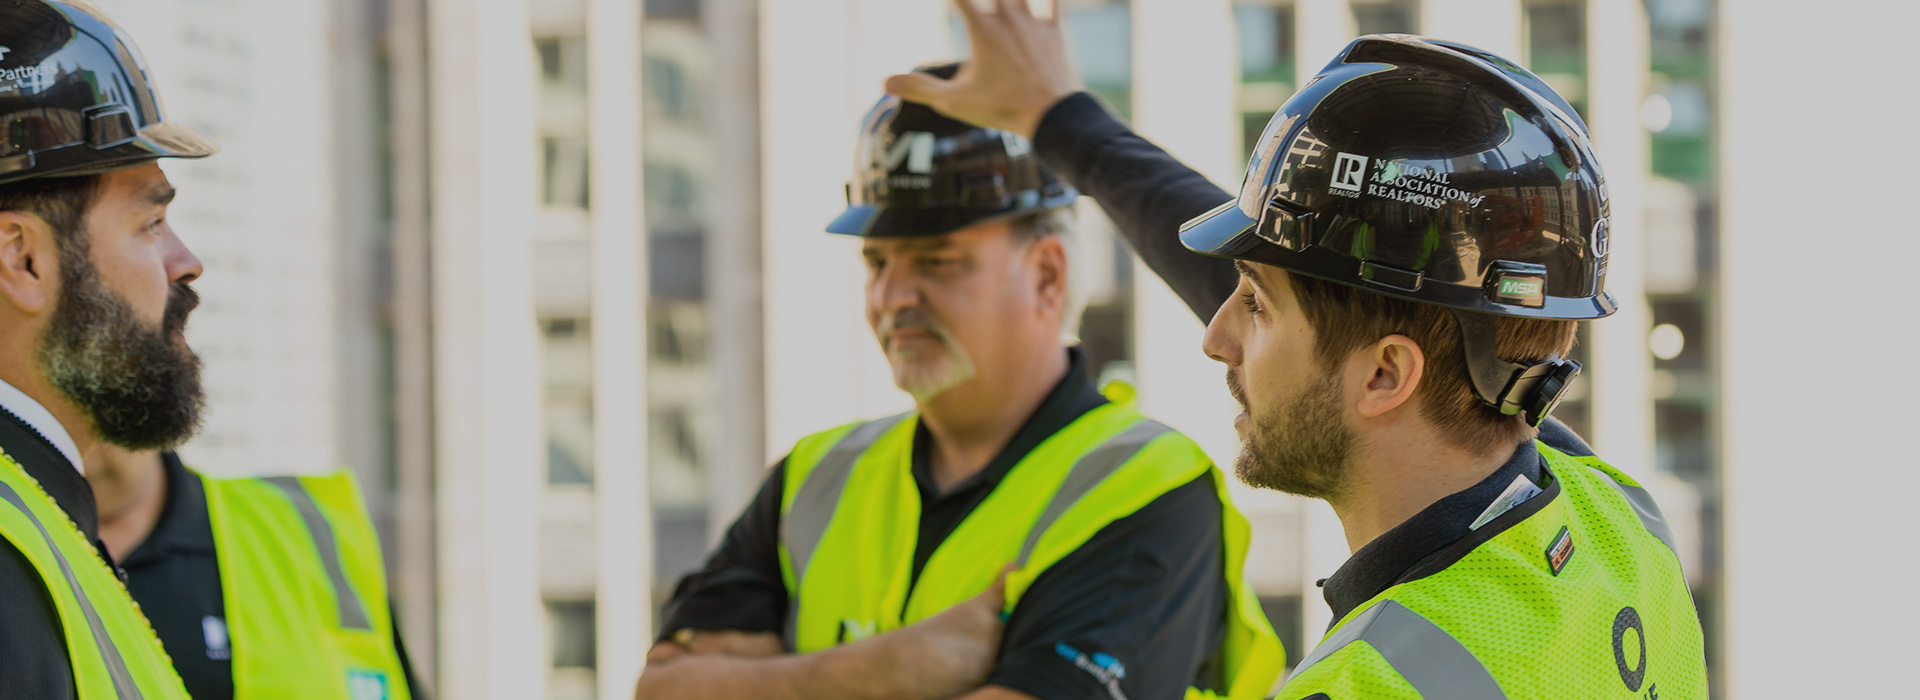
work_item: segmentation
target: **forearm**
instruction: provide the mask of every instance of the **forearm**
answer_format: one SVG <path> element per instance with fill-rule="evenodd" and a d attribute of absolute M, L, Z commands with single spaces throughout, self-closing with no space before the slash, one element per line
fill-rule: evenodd
<path fill-rule="evenodd" d="M 1198 255 L 1186 249 L 1179 241 L 1179 225 L 1231 199 L 1231 195 L 1112 117 L 1091 96 L 1080 92 L 1056 103 L 1041 120 L 1033 141 L 1037 152 L 1058 174 L 1101 205 L 1138 256 L 1177 293 L 1203 323 L 1209 321 L 1236 286 L 1239 278 L 1230 261 Z"/>
<path fill-rule="evenodd" d="M 704 700 L 804 700 L 827 697 L 855 700 L 911 700 L 918 697 L 909 676 L 911 671 L 895 647 L 878 638 L 808 654 L 751 657 L 679 653 L 661 661 L 652 653 L 635 695 L 638 700 L 697 698 Z"/>
<path fill-rule="evenodd" d="M 988 685 L 963 696 L 958 700 L 1038 700 L 1033 696 L 1020 691 L 999 686 Z"/>

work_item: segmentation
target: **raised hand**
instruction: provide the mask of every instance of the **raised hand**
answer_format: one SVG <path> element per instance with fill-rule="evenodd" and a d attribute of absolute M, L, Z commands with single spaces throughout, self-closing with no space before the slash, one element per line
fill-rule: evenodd
<path fill-rule="evenodd" d="M 1049 17 L 1036 17 L 1025 0 L 995 0 L 992 12 L 975 7 L 973 0 L 954 0 L 966 20 L 972 55 L 949 81 L 920 72 L 890 76 L 885 83 L 886 91 L 903 99 L 928 105 L 948 117 L 982 126 L 1006 130 L 1031 138 L 1045 112 L 1061 99 L 1084 88 L 1069 59 L 1058 6 Z"/>

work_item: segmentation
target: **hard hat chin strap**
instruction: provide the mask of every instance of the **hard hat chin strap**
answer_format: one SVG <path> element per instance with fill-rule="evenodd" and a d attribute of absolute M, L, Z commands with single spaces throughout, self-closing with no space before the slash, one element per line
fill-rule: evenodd
<path fill-rule="evenodd" d="M 1454 309 L 1453 313 L 1461 327 L 1463 351 L 1476 396 L 1505 415 L 1521 414 L 1529 426 L 1538 426 L 1562 399 L 1581 369 L 1581 363 L 1553 355 L 1538 363 L 1526 364 L 1502 360 L 1496 352 L 1500 317 Z"/>

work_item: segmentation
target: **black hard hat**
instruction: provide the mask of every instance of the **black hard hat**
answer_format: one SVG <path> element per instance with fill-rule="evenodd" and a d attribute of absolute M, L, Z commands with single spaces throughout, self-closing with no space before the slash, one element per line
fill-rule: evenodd
<path fill-rule="evenodd" d="M 163 119 L 159 96 L 153 87 L 144 59 L 130 38 L 98 9 L 83 0 L 0 0 L 0 119 L 8 133 L 5 144 L 0 146 L 0 183 L 55 176 L 71 176 L 107 172 L 161 157 L 199 158 L 219 150 L 209 139 Z"/>
<path fill-rule="evenodd" d="M 1078 193 L 1041 164 L 1029 141 L 1018 134 L 971 125 L 941 116 L 928 106 L 889 96 L 882 98 L 865 116 L 856 148 L 853 181 L 846 186 L 848 208 L 827 226 L 827 232 L 864 236 L 934 236 L 999 219 L 1069 206 Z M 957 63 L 916 69 L 949 79 L 957 69 Z"/>
<path fill-rule="evenodd" d="M 1239 198 L 1183 225 L 1182 242 L 1199 253 L 1252 261 L 1410 301 L 1458 310 L 1477 394 L 1506 413 L 1526 412 L 1534 424 L 1550 410 L 1579 364 L 1557 358 L 1527 367 L 1493 357 L 1495 318 L 1588 319 L 1610 315 L 1616 304 L 1603 288 L 1608 248 L 1609 195 L 1585 125 L 1568 103 L 1536 76 L 1503 58 L 1459 44 L 1410 35 L 1372 35 L 1357 39 L 1275 113 L 1251 158 Z"/>

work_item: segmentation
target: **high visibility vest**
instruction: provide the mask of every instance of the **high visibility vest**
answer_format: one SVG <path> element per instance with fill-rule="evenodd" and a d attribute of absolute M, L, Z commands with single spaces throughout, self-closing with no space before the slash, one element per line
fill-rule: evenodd
<path fill-rule="evenodd" d="M 381 548 L 351 473 L 341 472 L 325 476 L 249 478 L 203 478 L 219 564 L 231 647 L 236 699 L 337 700 L 407 700 L 411 696 L 394 645 Z"/>
<path fill-rule="evenodd" d="M 50 594 L 60 621 L 79 700 L 190 700 L 167 655 L 148 622 L 115 574 L 69 517 L 11 457 L 0 452 L 0 535 L 26 556 Z"/>
<path fill-rule="evenodd" d="M 1515 507 L 1525 519 L 1481 542 L 1472 537 L 1454 546 L 1472 549 L 1436 573 L 1394 586 L 1347 615 L 1298 666 L 1276 699 L 1331 698 L 1436 699 L 1615 698 L 1705 699 L 1708 694 L 1702 629 L 1667 526 L 1652 498 L 1633 479 L 1595 458 L 1574 458 L 1539 444 L 1552 480 L 1544 492 Z"/>
<path fill-rule="evenodd" d="M 1195 443 L 1161 424 L 1143 418 L 1129 406 L 1117 403 L 1095 408 L 1041 443 L 1008 473 L 995 489 L 933 552 L 915 586 L 911 572 L 920 520 L 920 495 L 910 468 L 916 417 L 908 414 L 819 433 L 801 440 L 786 461 L 779 551 L 784 580 L 792 602 L 785 639 L 797 652 L 811 652 L 893 630 L 926 619 L 987 589 L 1010 561 L 1021 566 L 1006 579 L 1006 612 L 1011 613 L 1038 576 L 1110 523 L 1135 512 L 1163 494 L 1204 475 L 1212 476 L 1222 508 L 1224 574 L 1229 590 L 1227 629 L 1217 661 L 1226 698 L 1264 698 L 1285 666 L 1282 649 L 1243 574 L 1251 528 L 1227 495 L 1225 479 Z M 1190 689 L 1189 698 L 1212 697 L 1213 693 Z"/>

